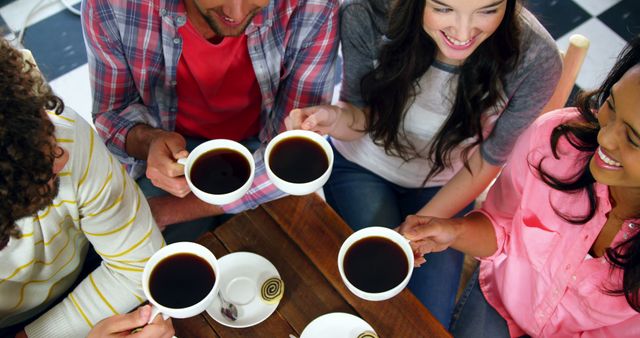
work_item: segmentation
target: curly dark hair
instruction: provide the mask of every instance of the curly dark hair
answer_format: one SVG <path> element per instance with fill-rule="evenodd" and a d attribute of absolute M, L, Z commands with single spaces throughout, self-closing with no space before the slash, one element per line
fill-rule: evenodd
<path fill-rule="evenodd" d="M 595 180 L 589 168 L 589 160 L 597 149 L 597 137 L 600 127 L 595 112 L 604 104 L 614 84 L 618 82 L 629 69 L 640 64 L 640 36 L 630 41 L 620 54 L 616 63 L 601 86 L 596 90 L 583 93 L 577 97 L 576 103 L 581 115 L 579 119 L 557 126 L 552 133 L 550 141 L 554 157 L 558 159 L 557 146 L 560 138 L 565 138 L 576 149 L 583 153 L 584 162 L 580 171 L 573 177 L 566 179 L 560 179 L 542 169 L 542 161 L 536 164 L 531 164 L 537 171 L 543 181 L 552 188 L 569 193 L 577 193 L 586 191 L 589 204 L 589 211 L 583 215 L 570 215 L 562 213 L 556 210 L 557 214 L 569 222 L 575 224 L 584 224 L 593 218 L 598 207 L 594 184 Z M 614 247 L 606 248 L 606 257 L 612 267 L 622 269 L 623 273 L 622 287 L 607 292 L 616 295 L 624 295 L 629 305 L 636 311 L 640 313 L 640 232 L 636 234 Z M 640 216 L 640 209 L 636 212 Z"/>
<path fill-rule="evenodd" d="M 51 88 L 46 84 L 33 63 L 24 59 L 23 54 L 11 46 L 8 41 L 0 38 L 0 249 L 4 248 L 11 237 L 19 238 L 21 233 L 16 224 L 16 220 L 31 215 L 50 204 L 57 191 L 55 184 L 49 183 L 54 176 L 53 171 L 54 160 L 61 155 L 54 139 L 54 126 L 46 114 L 47 110 L 60 114 L 64 108 L 61 99 L 53 94 Z"/>
<path fill-rule="evenodd" d="M 378 66 L 362 78 L 361 83 L 362 96 L 370 108 L 367 130 L 376 144 L 383 147 L 388 155 L 398 156 L 406 161 L 422 156 L 421 150 L 407 142 L 402 129 L 403 120 L 418 91 L 418 81 L 435 61 L 437 50 L 436 44 L 423 28 L 423 14 L 426 4 L 426 0 L 393 1 L 389 15 L 388 42 L 383 45 L 380 51 Z M 496 31 L 473 52 L 461 66 L 455 99 L 449 117 L 436 135 L 426 157 L 432 161 L 432 168 L 426 176 L 424 183 L 450 166 L 452 162 L 451 155 L 454 149 L 465 140 L 476 136 L 475 141 L 462 147 L 462 157 L 465 168 L 469 169 L 468 155 L 473 147 L 483 142 L 481 113 L 501 102 L 501 91 L 505 84 L 505 78 L 516 66 L 521 54 L 520 45 L 522 28 L 518 18 L 522 9 L 520 0 L 508 0 L 504 17 Z"/>

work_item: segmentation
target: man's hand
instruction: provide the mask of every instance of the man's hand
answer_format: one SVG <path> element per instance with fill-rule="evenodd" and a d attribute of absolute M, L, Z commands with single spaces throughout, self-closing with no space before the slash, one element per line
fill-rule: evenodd
<path fill-rule="evenodd" d="M 457 220 L 453 219 L 442 219 L 424 216 L 409 215 L 406 219 L 404 223 L 399 226 L 398 231 L 409 240 L 414 253 L 415 265 L 419 266 L 425 262 L 424 255 L 431 252 L 440 252 L 452 245 L 459 235 L 458 231 L 459 229 Z"/>
<path fill-rule="evenodd" d="M 147 158 L 147 165 L 146 176 L 156 186 L 178 197 L 183 197 L 191 192 L 184 176 L 184 166 L 176 162 L 179 158 L 186 158 L 188 154 L 184 137 L 177 133 L 164 131 L 156 134 L 150 142 Z"/>
<path fill-rule="evenodd" d="M 288 130 L 297 129 L 302 129 L 316 132 L 322 135 L 329 134 L 334 130 L 341 114 L 341 107 L 330 105 L 321 105 L 305 108 L 293 109 L 285 120 L 285 124 Z"/>
<path fill-rule="evenodd" d="M 171 319 L 164 320 L 161 314 L 156 316 L 152 323 L 147 324 L 150 318 L 151 312 L 151 306 L 145 305 L 128 314 L 115 315 L 102 320 L 95 325 L 87 337 L 90 338 L 116 337 L 145 338 L 170 338 L 174 336 L 174 330 Z"/>

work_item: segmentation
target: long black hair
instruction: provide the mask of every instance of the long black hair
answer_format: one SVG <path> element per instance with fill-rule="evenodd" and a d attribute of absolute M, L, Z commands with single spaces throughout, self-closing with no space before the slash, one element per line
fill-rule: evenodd
<path fill-rule="evenodd" d="M 362 78 L 361 85 L 362 96 L 370 110 L 368 116 L 367 131 L 376 144 L 384 147 L 387 154 L 400 157 L 406 161 L 421 156 L 421 151 L 408 141 L 404 135 L 403 120 L 418 91 L 418 82 L 435 60 L 437 49 L 436 44 L 423 28 L 423 16 L 426 0 L 402 0 L 393 2 L 389 17 L 389 28 L 386 36 L 388 40 L 381 48 L 377 67 Z M 517 0 L 507 0 L 507 8 L 503 19 L 496 31 L 475 50 L 465 61 L 460 70 L 456 95 L 450 115 L 431 143 L 427 157 L 434 163 L 424 182 L 451 166 L 451 153 L 462 141 L 475 137 L 475 141 L 465 146 L 462 153 L 465 166 L 468 170 L 468 152 L 483 141 L 481 118 L 482 113 L 500 102 L 506 74 L 513 70 L 520 56 L 520 34 L 521 30 L 518 17 L 521 6 Z"/>
<path fill-rule="evenodd" d="M 635 38 L 621 53 L 617 62 L 603 83 L 597 90 L 582 94 L 577 99 L 577 106 L 580 112 L 581 118 L 561 125 L 555 128 L 550 139 L 554 158 L 558 158 L 557 149 L 558 140 L 563 136 L 575 148 L 585 154 L 583 168 L 573 177 L 564 180 L 556 178 L 542 169 L 542 161 L 536 164 L 535 168 L 544 182 L 556 190 L 572 193 L 577 193 L 586 191 L 589 203 L 589 209 L 586 215 L 567 215 L 556 210 L 557 214 L 569 222 L 576 224 L 584 224 L 594 216 L 597 209 L 597 202 L 594 185 L 595 181 L 589 169 L 589 160 L 593 155 L 598 146 L 597 137 L 600 126 L 594 113 L 605 101 L 610 94 L 612 86 L 621 79 L 628 70 L 640 63 L 640 38 Z M 606 257 L 613 267 L 623 269 L 623 280 L 621 289 L 609 290 L 609 294 L 624 295 L 630 306 L 640 313 L 640 231 L 633 236 L 614 247 L 606 248 Z M 636 211 L 640 214 L 640 210 Z"/>

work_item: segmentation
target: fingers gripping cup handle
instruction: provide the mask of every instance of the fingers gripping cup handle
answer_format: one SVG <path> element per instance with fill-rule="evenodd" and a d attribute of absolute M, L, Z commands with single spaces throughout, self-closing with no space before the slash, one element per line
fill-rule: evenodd
<path fill-rule="evenodd" d="M 162 315 L 163 319 L 166 320 L 170 318 L 169 316 L 161 312 L 161 311 L 159 308 L 152 304 L 152 310 L 150 318 L 148 322 L 148 324 L 152 323 L 156 316 L 158 315 Z"/>
<path fill-rule="evenodd" d="M 185 157 L 185 158 L 176 159 L 178 160 L 176 162 L 184 166 L 186 166 L 188 158 Z"/>

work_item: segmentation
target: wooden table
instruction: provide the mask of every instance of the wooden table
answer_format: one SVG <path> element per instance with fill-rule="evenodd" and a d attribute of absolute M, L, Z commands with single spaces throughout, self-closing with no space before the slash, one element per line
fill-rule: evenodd
<path fill-rule="evenodd" d="M 238 214 L 214 231 L 201 237 L 198 242 L 208 247 L 219 258 L 230 252 L 249 251 L 263 256 L 272 262 L 278 270 L 285 284 L 285 293 L 276 311 L 262 323 L 249 328 L 237 329 L 224 326 L 212 319 L 206 312 L 196 317 L 173 321 L 177 336 L 181 338 L 198 337 L 261 337 L 288 338 L 290 333 L 298 337 L 308 323 L 319 316 L 331 312 L 347 312 L 361 317 L 371 325 L 381 338 L 412 337 L 451 337 L 442 326 L 415 297 L 406 289 L 390 300 L 378 302 L 361 300 L 348 291 L 342 281 L 337 266 L 337 258 L 340 245 L 353 232 L 336 213 L 316 194 L 300 197 L 292 196 L 268 203 L 254 210 Z"/>

